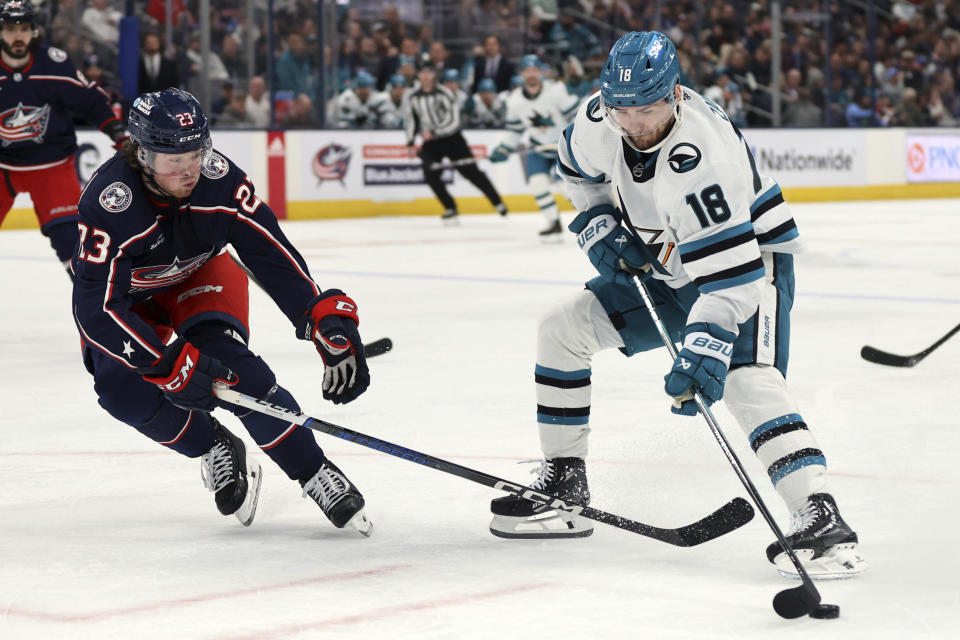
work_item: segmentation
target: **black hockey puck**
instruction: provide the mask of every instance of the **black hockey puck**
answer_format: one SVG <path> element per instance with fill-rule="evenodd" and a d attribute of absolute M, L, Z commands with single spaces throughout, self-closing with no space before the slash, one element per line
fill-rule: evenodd
<path fill-rule="evenodd" d="M 820 619 L 835 619 L 839 617 L 840 613 L 840 609 L 838 605 L 830 604 L 819 604 L 809 615 L 810 617 Z"/>

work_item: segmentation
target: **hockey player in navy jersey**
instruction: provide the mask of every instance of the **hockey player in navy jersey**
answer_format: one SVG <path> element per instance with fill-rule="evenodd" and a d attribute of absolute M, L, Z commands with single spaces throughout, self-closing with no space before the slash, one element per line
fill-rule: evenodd
<path fill-rule="evenodd" d="M 601 73 L 601 89 L 581 106 L 574 121 L 560 135 L 557 172 L 579 214 L 569 226 L 600 275 L 545 316 L 539 328 L 535 375 L 541 445 L 545 458 L 533 488 L 583 503 L 590 501 L 585 466 L 591 399 L 591 360 L 598 351 L 617 348 L 628 356 L 664 346 L 630 275 L 619 268 L 621 259 L 634 266 L 652 265 L 647 285 L 670 334 L 683 345 L 664 382 L 674 414 L 697 415 L 691 391 L 696 388 L 709 404 L 724 398 L 793 516 L 787 539 L 813 577 L 847 577 L 865 570 L 856 535 L 844 521 L 827 489 L 826 459 L 786 386 L 791 308 L 794 295 L 793 254 L 799 250 L 799 233 L 777 182 L 758 173 L 750 149 L 722 109 L 679 83 L 679 64 L 673 42 L 660 32 L 632 32 L 617 40 Z M 592 533 L 590 522 L 513 496 L 493 500 L 491 532 L 504 537 L 576 537 Z M 783 574 L 797 574 L 777 542 L 767 547 L 767 557 Z"/>
<path fill-rule="evenodd" d="M 201 458 L 202 476 L 223 515 L 233 514 L 246 526 L 254 519 L 261 480 L 261 468 L 246 452 L 244 444 L 209 414 L 217 405 L 234 411 L 260 448 L 317 503 L 336 527 L 351 526 L 368 536 L 372 526 L 365 516 L 363 496 L 340 469 L 328 460 L 307 428 L 219 403 L 213 392 L 214 381 L 222 381 L 249 395 L 292 410 L 300 409 L 292 395 L 278 384 L 269 366 L 248 348 L 248 277 L 225 250 L 230 245 L 295 327 L 297 338 L 313 341 L 324 362 L 324 373 L 318 382 L 325 399 L 348 404 L 366 390 L 369 380 L 355 302 L 338 289 L 322 290 L 312 279 L 303 258 L 284 236 L 272 211 L 257 195 L 245 172 L 212 148 L 207 119 L 193 95 L 174 88 L 139 96 L 131 109 L 128 123 L 131 139 L 118 154 L 101 166 L 84 190 L 79 203 L 79 249 L 73 261 L 75 276 L 73 310 L 82 339 L 84 365 L 93 374 L 100 405 L 109 413 L 160 444 L 186 456 Z"/>
<path fill-rule="evenodd" d="M 63 50 L 36 43 L 37 33 L 33 5 L 27 0 L 4 0 L 0 6 L 0 26 L 2 30 L 0 76 L 0 162 L 4 183 L 0 188 L 0 224 L 11 208 L 17 193 L 29 193 L 43 234 L 48 237 L 57 256 L 69 271 L 69 262 L 77 243 L 77 204 L 81 190 L 75 167 L 76 136 L 73 122 L 75 116 L 100 129 L 119 145 L 126 136 L 123 124 L 113 113 L 106 93 L 84 77 L 72 64 Z"/>

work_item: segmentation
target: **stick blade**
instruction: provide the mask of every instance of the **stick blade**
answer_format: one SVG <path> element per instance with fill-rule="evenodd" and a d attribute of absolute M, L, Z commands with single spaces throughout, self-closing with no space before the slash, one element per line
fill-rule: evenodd
<path fill-rule="evenodd" d="M 776 594 L 773 600 L 773 607 L 777 614 L 786 619 L 793 619 L 805 616 L 814 610 L 820 603 L 820 597 L 818 592 L 809 590 L 805 584 L 794 588 L 784 590 Z"/>
<path fill-rule="evenodd" d="M 861 350 L 861 357 L 866 360 L 874 363 L 888 366 L 901 367 L 913 367 L 919 360 L 914 356 L 902 356 L 890 353 L 868 346 L 864 346 Z"/>
<path fill-rule="evenodd" d="M 743 497 L 736 497 L 705 518 L 697 522 L 678 529 L 676 544 L 684 547 L 695 546 L 729 533 L 751 521 L 755 514 L 753 507 Z"/>

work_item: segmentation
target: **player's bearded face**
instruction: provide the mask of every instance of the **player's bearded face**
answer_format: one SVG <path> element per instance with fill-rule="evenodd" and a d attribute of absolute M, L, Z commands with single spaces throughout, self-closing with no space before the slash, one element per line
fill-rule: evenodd
<path fill-rule="evenodd" d="M 645 138 L 664 130 L 674 117 L 674 108 L 670 101 L 664 99 L 655 103 L 636 107 L 610 108 L 608 113 L 625 133 L 635 138 Z"/>
<path fill-rule="evenodd" d="M 180 154 L 156 154 L 153 168 L 154 172 L 153 179 L 162 190 L 177 198 L 184 198 L 190 195 L 199 180 L 203 154 L 201 150 Z"/>
<path fill-rule="evenodd" d="M 16 58 L 24 58 L 29 54 L 31 41 L 33 36 L 33 28 L 31 24 L 6 24 L 2 25 L 2 40 L 0 40 L 0 48 L 9 56 Z"/>

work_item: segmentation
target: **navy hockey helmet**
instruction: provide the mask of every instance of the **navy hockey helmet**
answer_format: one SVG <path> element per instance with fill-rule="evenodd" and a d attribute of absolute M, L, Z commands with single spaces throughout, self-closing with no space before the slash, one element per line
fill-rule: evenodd
<path fill-rule="evenodd" d="M 0 24 L 26 24 L 35 25 L 35 11 L 32 3 L 28 0 L 4 0 L 0 6 Z"/>
<path fill-rule="evenodd" d="M 155 92 L 142 94 L 135 100 L 129 114 L 128 128 L 131 139 L 139 145 L 138 159 L 152 170 L 155 153 L 178 154 L 201 150 L 205 162 L 211 152 L 212 146 L 207 119 L 197 100 L 192 94 L 177 88 L 170 88 Z"/>

